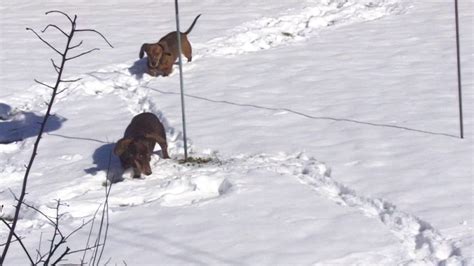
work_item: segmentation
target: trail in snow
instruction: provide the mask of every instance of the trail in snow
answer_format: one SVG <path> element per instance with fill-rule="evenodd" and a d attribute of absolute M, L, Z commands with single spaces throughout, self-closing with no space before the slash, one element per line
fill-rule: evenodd
<path fill-rule="evenodd" d="M 397 209 L 395 205 L 382 199 L 358 195 L 355 191 L 331 178 L 331 171 L 326 165 L 303 153 L 292 155 L 281 154 L 274 156 L 264 154 L 252 156 L 243 156 L 244 162 L 242 167 L 249 168 L 264 168 L 285 175 L 289 175 L 295 177 L 302 183 L 311 187 L 320 195 L 341 205 L 356 209 L 365 215 L 378 220 L 382 223 L 400 240 L 411 258 L 405 263 L 417 265 L 423 264 L 450 265 L 463 265 L 463 258 L 453 243 L 443 237 L 438 230 L 434 228 L 427 222 L 415 216 Z"/>
<path fill-rule="evenodd" d="M 411 214 L 398 210 L 395 205 L 383 199 L 358 195 L 357 192 L 333 179 L 327 166 L 304 153 L 294 154 L 281 153 L 276 155 L 267 154 L 247 155 L 240 155 L 228 158 L 223 158 L 214 152 L 208 152 L 200 155 L 214 158 L 213 162 L 201 165 L 179 164 L 174 161 L 166 160 L 153 161 L 153 168 L 160 170 L 144 180 L 137 180 L 127 179 L 114 185 L 114 191 L 110 198 L 111 210 L 118 211 L 126 207 L 146 204 L 157 201 L 164 206 L 179 206 L 195 204 L 220 197 L 233 191 L 232 183 L 234 175 L 244 175 L 249 171 L 263 169 L 294 178 L 313 189 L 321 196 L 343 206 L 357 210 L 366 216 L 378 220 L 400 240 L 408 255 L 407 264 L 424 264 L 459 265 L 463 263 L 463 258 L 453 243 L 443 237 L 438 230 L 425 221 Z M 83 181 L 63 191 L 65 197 L 71 195 L 79 200 L 74 205 L 74 209 L 70 211 L 73 217 L 78 217 L 92 215 L 97 206 L 89 203 L 88 199 L 101 198 L 103 190 L 96 179 L 89 179 L 91 182 Z M 153 187 L 153 191 L 146 188 Z"/>
<path fill-rule="evenodd" d="M 302 183 L 312 188 L 320 195 L 337 203 L 357 210 L 369 217 L 380 220 L 402 243 L 411 258 L 406 263 L 447 264 L 460 264 L 463 260 L 456 248 L 428 223 L 412 215 L 399 210 L 396 206 L 382 199 L 362 196 L 331 178 L 329 168 L 316 160 L 303 154 L 291 155 L 280 154 L 276 156 L 261 154 L 252 156 L 243 155 L 199 167 L 179 164 L 169 160 L 161 160 L 154 156 L 152 162 L 153 168 L 161 170 L 144 180 L 131 180 L 127 178 L 121 182 L 114 185 L 114 191 L 110 199 L 110 209 L 120 210 L 125 207 L 146 204 L 157 201 L 164 206 L 179 206 L 193 204 L 216 198 L 232 191 L 232 180 L 228 178 L 232 173 L 248 171 L 252 169 L 265 169 L 296 178 Z M 377 19 L 387 15 L 404 13 L 409 6 L 408 1 L 383 0 L 372 1 L 328 0 L 315 3 L 308 7 L 289 10 L 284 14 L 271 18 L 264 18 L 243 24 L 230 31 L 229 36 L 214 39 L 202 46 L 212 48 L 205 50 L 197 48 L 200 57 L 233 55 L 252 52 L 288 44 L 311 37 L 324 28 Z M 169 141 L 170 154 L 181 154 L 183 146 L 181 133 L 172 127 L 148 95 L 146 85 L 153 79 L 144 74 L 144 59 L 132 65 L 122 64 L 112 66 L 80 76 L 82 80 L 71 85 L 65 93 L 59 97 L 57 101 L 67 101 L 71 97 L 105 94 L 115 94 L 124 100 L 132 114 L 148 111 L 157 114 L 165 126 Z M 96 201 L 103 198 L 102 183 L 105 179 L 105 172 L 98 172 L 94 178 L 89 175 L 64 189 L 45 197 L 59 196 L 62 200 L 74 202 L 74 209 L 69 210 L 72 217 L 83 217 L 92 215 L 97 207 Z M 6 159 L 10 153 L 24 149 L 23 142 L 6 145 L 0 150 L 2 161 L 6 162 L 3 171 L 13 178 L 21 177 L 22 167 Z M 45 92 L 33 99 L 29 96 L 24 100 L 29 103 L 19 108 L 23 111 L 40 110 L 44 108 L 44 100 L 49 95 Z M 36 217 L 26 213 L 25 219 Z M 36 92 L 39 87 L 34 86 L 31 90 Z M 43 210 L 49 206 L 37 206 Z M 151 192 L 148 187 L 156 188 Z M 185 65 L 185 71 L 191 67 Z"/>
<path fill-rule="evenodd" d="M 316 35 L 320 31 L 330 27 L 341 26 L 366 21 L 376 20 L 389 15 L 395 15 L 405 13 L 410 6 L 410 1 L 390 0 L 366 1 L 344 0 L 326 0 L 324 1 L 312 1 L 308 3 L 310 6 L 292 9 L 275 17 L 264 17 L 255 21 L 247 22 L 230 30 L 224 37 L 218 37 L 208 42 L 205 46 L 211 48 L 207 48 L 204 54 L 216 56 L 224 56 L 235 55 L 258 51 L 289 44 L 307 39 Z"/>

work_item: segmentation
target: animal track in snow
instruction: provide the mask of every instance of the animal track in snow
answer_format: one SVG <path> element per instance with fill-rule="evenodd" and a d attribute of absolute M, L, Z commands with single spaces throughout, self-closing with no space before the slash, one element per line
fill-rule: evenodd
<path fill-rule="evenodd" d="M 276 17 L 265 17 L 252 21 L 244 23 L 229 31 L 225 36 L 216 38 L 208 42 L 204 47 L 210 47 L 204 53 L 210 55 L 224 56 L 235 55 L 264 50 L 298 41 L 304 40 L 316 35 L 319 31 L 329 27 L 341 26 L 361 22 L 375 20 L 390 15 L 395 15 L 404 13 L 410 6 L 410 1 L 406 0 L 378 0 L 368 1 L 346 0 L 326 0 L 324 1 L 313 1 L 309 2 L 307 7 L 292 9 Z"/>
<path fill-rule="evenodd" d="M 295 155 L 289 155 L 281 154 L 277 156 L 259 155 L 249 157 L 245 160 L 251 164 L 247 167 L 265 168 L 281 174 L 294 176 L 302 183 L 309 186 L 318 192 L 322 196 L 344 206 L 357 209 L 365 215 L 380 221 L 400 240 L 407 251 L 410 259 L 405 262 L 406 264 L 441 265 L 463 265 L 463 259 L 456 247 L 450 241 L 446 239 L 434 228 L 428 223 L 415 216 L 402 211 L 398 210 L 396 206 L 380 198 L 372 198 L 358 195 L 355 191 L 338 182 L 330 177 L 330 169 L 325 165 L 312 158 L 302 153 Z"/>

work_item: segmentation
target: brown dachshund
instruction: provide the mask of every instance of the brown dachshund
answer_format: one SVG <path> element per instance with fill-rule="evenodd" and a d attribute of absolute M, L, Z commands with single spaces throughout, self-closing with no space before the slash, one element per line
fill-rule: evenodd
<path fill-rule="evenodd" d="M 165 131 L 163 125 L 155 115 L 151 113 L 142 113 L 135 116 L 127 127 L 123 138 L 118 141 L 114 149 L 114 154 L 119 156 L 123 170 L 133 167 L 133 178 L 139 178 L 142 174 L 149 175 L 152 173 L 150 165 L 151 155 L 157 142 L 160 146 L 162 151 L 163 158 L 169 158 L 167 151 L 167 144 Z"/>
<path fill-rule="evenodd" d="M 143 58 L 145 52 L 147 54 L 148 64 L 148 71 L 147 73 L 153 76 L 157 76 L 160 74 L 164 76 L 168 76 L 172 72 L 174 63 L 179 55 L 179 50 L 176 31 L 169 33 L 158 41 L 160 42 L 150 44 L 145 42 L 140 49 L 139 58 Z M 188 62 L 192 62 L 192 48 L 187 36 L 190 33 L 201 14 L 199 14 L 195 19 L 187 31 L 183 33 L 181 31 L 181 48 L 184 55 L 187 58 Z"/>

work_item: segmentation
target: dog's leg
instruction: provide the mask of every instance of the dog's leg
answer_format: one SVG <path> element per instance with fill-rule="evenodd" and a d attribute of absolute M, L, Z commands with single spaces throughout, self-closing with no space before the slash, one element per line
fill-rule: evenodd
<path fill-rule="evenodd" d="M 141 176 L 141 174 L 139 170 L 138 169 L 138 168 L 133 167 L 133 178 L 140 178 Z"/>
<path fill-rule="evenodd" d="M 167 150 L 167 144 L 165 143 L 159 143 L 159 144 L 161 148 L 162 154 L 164 159 L 168 159 L 170 158 L 168 153 Z"/>
<path fill-rule="evenodd" d="M 192 48 L 187 38 L 183 40 L 182 47 L 182 51 L 185 57 L 187 58 L 188 62 L 191 62 L 192 60 Z"/>

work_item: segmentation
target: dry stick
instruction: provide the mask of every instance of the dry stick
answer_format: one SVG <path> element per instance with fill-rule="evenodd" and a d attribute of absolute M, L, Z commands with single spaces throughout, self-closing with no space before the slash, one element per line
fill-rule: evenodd
<path fill-rule="evenodd" d="M 106 209 L 105 213 L 106 215 L 106 225 L 104 234 L 104 238 L 101 249 L 99 257 L 97 263 L 98 266 L 99 264 L 101 259 L 106 245 L 107 238 L 109 226 L 109 204 L 108 200 L 110 193 L 112 185 L 112 181 L 107 192 L 106 193 L 106 203 L 105 201 Z"/>
<path fill-rule="evenodd" d="M 95 212 L 92 218 L 91 228 L 90 228 L 86 244 L 86 248 L 82 250 L 84 251 L 83 256 L 81 260 L 81 263 L 82 265 L 85 259 L 86 253 L 89 249 L 89 243 L 93 230 L 96 216 L 102 204 L 101 203 Z"/>
<path fill-rule="evenodd" d="M 41 232 L 40 235 L 39 245 L 37 251 L 36 249 L 37 253 L 36 259 L 37 263 L 39 263 L 38 256 L 41 256 L 41 250 L 42 238 L 43 232 Z"/>
<path fill-rule="evenodd" d="M 32 265 L 34 265 L 34 263 L 29 253 L 21 240 L 21 238 L 15 233 L 14 232 L 14 236 L 19 243 L 26 254 Z M 11 231 L 11 228 L 9 224 L 2 218 L 0 218 L 0 219 Z"/>
<path fill-rule="evenodd" d="M 79 226 L 66 236 L 61 236 L 61 240 L 56 244 L 54 249 L 45 255 L 48 255 L 48 258 L 43 262 L 46 266 L 50 260 L 61 245 L 66 243 L 69 238 L 77 232 L 93 221 L 93 219 L 91 219 L 86 222 L 82 221 L 82 225 Z M 79 251 L 72 251 L 72 253 L 70 247 L 66 247 L 66 251 L 63 252 L 60 256 L 53 264 L 54 265 L 61 261 L 65 256 L 71 254 L 82 251 L 82 249 Z M 59 228 L 59 222 L 57 227 Z"/>
<path fill-rule="evenodd" d="M 56 10 L 45 12 L 46 15 L 53 13 L 58 13 L 63 15 L 71 22 L 71 28 L 70 32 L 67 36 L 67 42 L 63 53 L 60 52 L 31 28 L 26 28 L 26 30 L 32 31 L 41 41 L 61 56 L 61 63 L 58 70 L 58 74 L 55 86 L 51 88 L 53 90 L 50 101 L 49 101 L 47 110 L 44 117 L 38 134 L 35 141 L 33 149 L 23 180 L 20 196 L 18 200 L 18 203 L 15 209 L 15 213 L 11 228 L 7 238 L 6 244 L 0 257 L 0 265 L 3 265 L 4 261 L 12 240 L 18 220 L 21 205 L 23 203 L 26 193 L 26 189 L 29 175 L 38 150 L 40 140 L 45 129 L 46 123 L 50 115 L 51 111 L 61 80 L 65 64 L 67 60 L 67 53 L 70 49 L 70 44 L 76 30 L 76 22 L 77 16 L 75 15 L 73 20 L 64 12 Z M 76 31 L 88 31 L 97 33 L 112 47 L 113 47 L 102 34 L 95 30 L 85 29 Z M 48 85 L 38 82 L 48 87 Z"/>
<path fill-rule="evenodd" d="M 95 263 L 96 259 L 98 259 L 97 264 L 95 265 L 99 265 L 105 245 L 107 237 L 108 229 L 109 225 L 108 218 L 108 203 L 110 192 L 112 187 L 112 183 L 111 181 L 109 186 L 107 186 L 107 179 L 109 175 L 111 163 L 112 153 L 110 150 L 106 176 L 105 197 L 106 195 L 104 206 L 102 210 L 102 212 L 100 224 L 99 228 L 98 237 L 96 241 L 96 245 L 97 247 L 100 243 L 104 221 L 105 212 L 107 211 L 107 218 L 105 231 L 104 236 L 104 240 L 102 248 L 98 258 L 97 257 L 97 255 L 98 249 L 95 249 L 95 251 L 93 255 L 93 266 Z"/>
<path fill-rule="evenodd" d="M 53 261 L 52 265 L 55 265 L 61 261 L 64 257 L 65 256 L 67 255 L 70 250 L 69 246 L 68 248 L 67 246 L 66 249 L 60 257 L 58 257 L 58 258 L 54 263 Z M 46 265 L 47 265 L 46 261 L 45 264 Z"/>
<path fill-rule="evenodd" d="M 46 260 L 45 263 L 45 265 L 47 265 L 53 253 L 53 249 L 55 246 L 55 239 L 59 232 L 59 216 L 60 200 L 57 200 L 56 211 L 55 221 L 54 226 L 54 233 L 51 242 L 49 251 L 49 255 Z M 64 239 L 63 235 L 61 233 L 61 238 Z"/>

